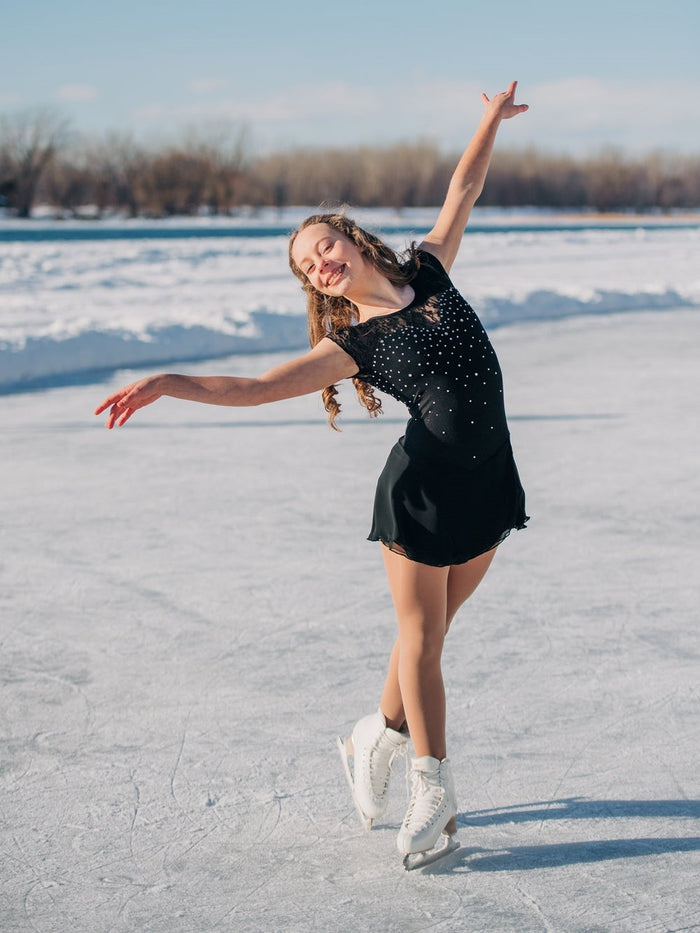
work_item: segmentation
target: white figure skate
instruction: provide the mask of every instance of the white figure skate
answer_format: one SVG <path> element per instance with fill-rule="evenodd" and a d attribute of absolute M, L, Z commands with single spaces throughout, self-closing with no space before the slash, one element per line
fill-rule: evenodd
<path fill-rule="evenodd" d="M 449 761 L 427 756 L 413 760 L 410 776 L 411 782 L 411 796 L 407 812 L 397 839 L 397 848 L 404 857 L 403 864 L 408 871 L 433 863 L 460 847 L 455 835 L 457 830 L 456 818 L 457 810 L 455 790 Z"/>
<path fill-rule="evenodd" d="M 405 750 L 408 735 L 387 727 L 385 718 L 380 711 L 360 719 L 344 742 L 339 736 L 337 743 L 355 805 L 364 828 L 371 829 L 374 821 L 383 815 L 387 804 L 387 793 L 392 766 L 397 756 Z M 354 761 L 351 769 L 350 757 Z"/>

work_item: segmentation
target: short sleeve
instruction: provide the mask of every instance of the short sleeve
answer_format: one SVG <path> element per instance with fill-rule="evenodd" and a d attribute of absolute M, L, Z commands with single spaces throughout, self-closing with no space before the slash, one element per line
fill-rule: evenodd
<path fill-rule="evenodd" d="M 420 263 L 420 267 L 418 275 L 423 281 L 424 288 L 435 291 L 449 287 L 452 285 L 451 279 L 438 258 L 431 253 L 425 250 L 418 250 L 418 256 Z"/>
<path fill-rule="evenodd" d="M 328 333 L 327 337 L 347 353 L 354 360 L 358 367 L 358 371 L 355 376 L 361 378 L 367 378 L 370 372 L 369 351 L 366 340 L 357 326 L 345 327 L 334 333 Z"/>

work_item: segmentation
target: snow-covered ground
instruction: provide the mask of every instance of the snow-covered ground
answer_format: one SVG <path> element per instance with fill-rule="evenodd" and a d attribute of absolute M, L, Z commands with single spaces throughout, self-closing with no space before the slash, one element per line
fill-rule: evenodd
<path fill-rule="evenodd" d="M 2 403 L 0 639 L 0 924 L 3 933 L 255 931 L 452 931 L 596 933 L 700 929 L 700 780 L 698 773 L 700 646 L 698 627 L 700 315 L 694 306 L 511 324 L 491 331 L 505 374 L 512 435 L 533 521 L 504 543 L 483 585 L 454 623 L 445 652 L 449 751 L 457 778 L 461 848 L 440 865 L 405 874 L 394 844 L 405 801 L 402 774 L 396 774 L 387 821 L 369 835 L 360 828 L 344 782 L 333 739 L 376 705 L 395 627 L 377 545 L 365 542 L 375 477 L 404 422 L 404 411 L 389 403 L 382 419 L 371 422 L 346 392 L 342 435 L 331 433 L 315 396 L 250 410 L 228 410 L 166 400 L 136 416 L 123 430 L 107 433 L 90 412 L 104 395 L 136 374 L 120 370 L 97 383 L 6 395 Z M 479 292 L 497 267 L 504 290 L 547 288 L 561 295 L 593 284 L 581 242 L 564 234 L 553 256 L 555 269 L 536 266 L 526 241 L 511 251 L 489 240 L 457 270 Z M 654 270 L 644 252 L 638 287 L 687 293 L 693 277 L 673 253 Z M 597 287 L 615 289 L 633 243 L 597 246 Z M 239 356 L 186 366 L 190 371 L 256 373 L 281 356 Z M 112 262 L 104 291 L 95 282 L 95 262 L 82 243 L 70 262 L 85 271 L 91 300 L 118 294 Z M 144 264 L 142 286 L 156 297 Z"/>
<path fill-rule="evenodd" d="M 135 224 L 0 224 L 0 391 L 78 378 L 89 372 L 112 367 L 167 363 L 184 359 L 202 359 L 234 353 L 300 349 L 307 343 L 303 294 L 287 267 L 287 231 L 299 221 L 299 211 L 228 222 L 192 222 L 187 226 Z M 577 314 L 700 305 L 700 224 L 678 228 L 649 218 L 617 225 L 536 214 L 479 212 L 452 275 L 490 327 L 527 319 L 548 319 Z M 399 249 L 427 228 L 435 213 L 423 211 L 398 216 L 390 212 L 366 212 L 357 219 L 394 232 L 388 238 Z M 122 239 L 3 241 L 2 236 L 42 235 L 52 237 L 114 235 Z"/>

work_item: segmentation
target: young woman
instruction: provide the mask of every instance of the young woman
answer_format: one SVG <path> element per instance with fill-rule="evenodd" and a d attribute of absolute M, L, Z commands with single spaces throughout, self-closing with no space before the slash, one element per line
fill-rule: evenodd
<path fill-rule="evenodd" d="M 457 803 L 445 741 L 445 694 L 440 667 L 444 637 L 457 610 L 479 585 L 499 545 L 512 529 L 525 526 L 524 495 L 514 462 L 504 410 L 501 372 L 495 353 L 475 313 L 448 279 L 472 208 L 482 190 L 499 124 L 528 109 L 515 103 L 516 83 L 491 99 L 483 94 L 484 116 L 456 168 L 434 228 L 403 262 L 391 249 L 341 214 L 318 214 L 306 220 L 290 239 L 290 264 L 307 294 L 311 351 L 256 378 L 204 377 L 164 374 L 147 377 L 110 395 L 95 412 L 110 410 L 106 426 L 124 425 L 134 413 L 163 395 L 217 405 L 251 406 L 322 390 L 332 426 L 339 410 L 334 383 L 352 377 L 361 401 L 373 415 L 381 408 L 373 387 L 404 401 L 411 415 L 405 433 L 392 450 L 377 485 L 370 540 L 380 541 L 399 626 L 378 711 L 358 721 L 342 748 L 355 803 L 367 827 L 385 811 L 391 766 L 410 738 L 414 751 L 411 800 L 398 837 L 398 850 L 407 857 L 430 851 L 444 833 L 446 850 L 455 846 Z M 352 772 L 346 755 L 354 755 Z"/>

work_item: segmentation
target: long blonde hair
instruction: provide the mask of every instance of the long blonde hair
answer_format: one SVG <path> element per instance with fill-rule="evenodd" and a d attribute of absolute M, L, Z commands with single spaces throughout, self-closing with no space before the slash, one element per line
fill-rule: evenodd
<path fill-rule="evenodd" d="M 352 219 L 341 213 L 320 213 L 306 218 L 292 235 L 289 244 L 289 262 L 291 270 L 300 281 L 307 298 L 309 344 L 313 347 L 323 338 L 357 322 L 358 314 L 356 305 L 344 296 L 328 296 L 317 290 L 292 258 L 292 249 L 297 236 L 304 229 L 315 224 L 324 224 L 341 233 L 357 246 L 364 258 L 394 285 L 402 287 L 414 279 L 419 267 L 419 261 L 415 244 L 410 245 L 404 260 L 394 250 L 373 234 L 359 227 Z M 381 411 L 381 400 L 375 396 L 373 387 L 359 377 L 352 378 L 360 403 L 365 406 L 371 416 L 376 417 Z M 341 407 L 336 398 L 338 391 L 334 384 L 323 389 L 322 395 L 324 407 L 329 416 L 329 424 L 335 431 L 340 429 L 334 424 Z"/>

